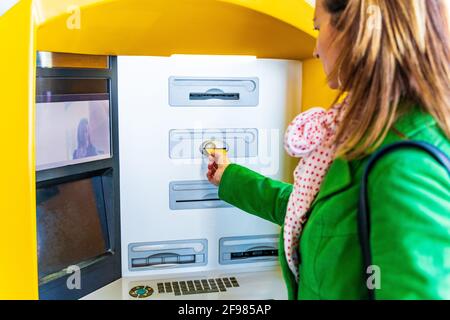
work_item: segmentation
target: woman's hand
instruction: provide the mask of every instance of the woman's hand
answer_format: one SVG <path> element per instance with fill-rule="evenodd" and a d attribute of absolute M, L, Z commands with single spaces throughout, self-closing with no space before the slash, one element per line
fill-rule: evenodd
<path fill-rule="evenodd" d="M 223 173 L 230 163 L 229 159 L 226 152 L 215 151 L 210 154 L 208 159 L 209 159 L 208 169 L 207 176 L 209 182 L 219 187 Z"/>

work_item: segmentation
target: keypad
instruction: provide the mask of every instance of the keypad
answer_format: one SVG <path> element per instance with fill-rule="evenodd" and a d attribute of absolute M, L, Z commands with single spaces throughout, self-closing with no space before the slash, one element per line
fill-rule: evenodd
<path fill-rule="evenodd" d="M 224 277 L 226 278 L 205 279 L 197 280 L 193 280 L 174 282 L 157 283 L 158 293 L 161 294 L 172 294 L 172 293 L 176 296 L 184 295 L 201 294 L 210 293 L 225 292 L 229 289 L 239 287 L 239 284 L 235 276 L 230 278 Z"/>

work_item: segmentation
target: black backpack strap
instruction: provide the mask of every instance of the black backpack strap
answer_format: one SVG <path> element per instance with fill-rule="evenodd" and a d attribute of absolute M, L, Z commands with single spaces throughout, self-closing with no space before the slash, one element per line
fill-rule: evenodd
<path fill-rule="evenodd" d="M 372 264 L 372 260 L 370 244 L 370 213 L 368 193 L 368 178 L 371 171 L 380 158 L 392 152 L 400 149 L 411 148 L 420 149 L 427 152 L 446 168 L 448 174 L 450 175 L 450 159 L 444 152 L 432 145 L 426 142 L 408 141 L 403 141 L 386 146 L 375 153 L 369 158 L 368 163 L 364 171 L 362 178 L 359 198 L 358 213 L 358 225 L 359 239 L 362 251 L 364 267 L 363 274 L 363 278 L 366 286 L 368 277 L 367 270 Z M 370 300 L 375 300 L 375 289 L 367 288 Z"/>

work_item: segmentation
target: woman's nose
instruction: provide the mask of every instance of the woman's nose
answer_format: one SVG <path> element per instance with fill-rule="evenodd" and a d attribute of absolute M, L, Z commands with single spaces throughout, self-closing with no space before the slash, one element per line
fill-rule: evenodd
<path fill-rule="evenodd" d="M 320 58 L 317 48 L 317 45 L 314 49 L 313 54 L 314 57 L 318 59 Z"/>

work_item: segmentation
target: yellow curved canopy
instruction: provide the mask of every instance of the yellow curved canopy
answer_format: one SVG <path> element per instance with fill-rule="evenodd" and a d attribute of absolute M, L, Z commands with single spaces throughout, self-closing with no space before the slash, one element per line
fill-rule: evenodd
<path fill-rule="evenodd" d="M 34 0 L 37 25 L 37 50 L 44 51 L 95 54 L 126 55 L 145 55 L 168 56 L 174 54 L 215 54 L 250 55 L 262 58 L 273 58 L 302 60 L 311 57 L 314 45 L 315 35 L 312 27 L 313 7 L 303 0 L 69 0 Z"/>

